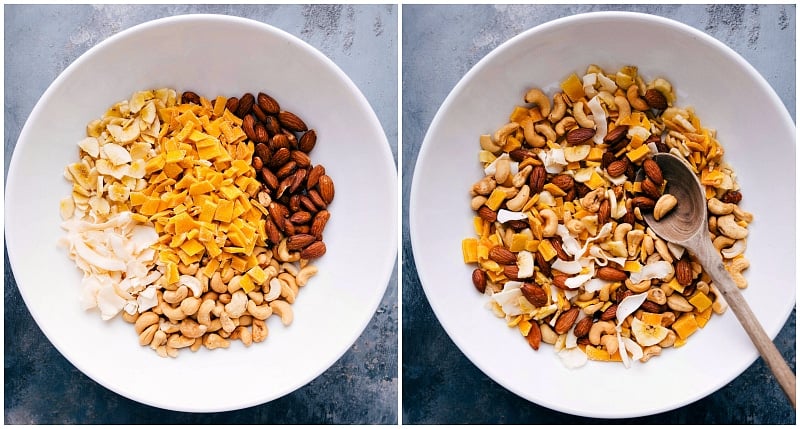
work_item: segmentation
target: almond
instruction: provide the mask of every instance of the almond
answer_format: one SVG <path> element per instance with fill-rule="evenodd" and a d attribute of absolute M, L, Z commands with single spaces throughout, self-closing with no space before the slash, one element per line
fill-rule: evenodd
<path fill-rule="evenodd" d="M 260 91 L 257 96 L 257 102 L 260 109 L 266 113 L 274 115 L 280 113 L 280 108 L 279 104 L 275 99 L 268 95 Z"/>
<path fill-rule="evenodd" d="M 193 104 L 200 104 L 201 101 L 199 95 L 194 92 L 190 91 L 186 91 L 182 93 L 181 98 L 181 103 L 184 104 L 190 103 Z"/>
<path fill-rule="evenodd" d="M 650 107 L 654 109 L 661 110 L 667 109 L 668 105 L 666 97 L 659 91 L 653 88 L 646 90 L 644 97 Z"/>
<path fill-rule="evenodd" d="M 256 140 L 257 136 L 254 128 L 255 126 L 255 118 L 251 115 L 245 115 L 242 121 L 242 129 L 249 140 L 256 142 L 261 142 Z"/>
<path fill-rule="evenodd" d="M 307 210 L 312 213 L 316 213 L 320 210 L 314 203 L 309 196 L 305 195 L 300 195 L 299 198 L 300 205 Z"/>
<path fill-rule="evenodd" d="M 289 219 L 292 222 L 297 225 L 307 224 L 312 218 L 312 214 L 307 211 L 300 210 L 293 212 Z"/>
<path fill-rule="evenodd" d="M 478 216 L 482 219 L 489 222 L 495 222 L 497 219 L 497 213 L 490 208 L 484 205 L 479 208 L 477 212 Z"/>
<path fill-rule="evenodd" d="M 326 204 L 330 204 L 334 197 L 335 193 L 333 181 L 330 177 L 326 175 L 322 175 L 319 179 L 317 185 L 320 195 Z"/>
<path fill-rule="evenodd" d="M 503 273 L 508 279 L 518 281 L 516 280 L 521 280 L 519 277 L 519 268 L 515 265 L 504 265 L 503 268 Z"/>
<path fill-rule="evenodd" d="M 479 269 L 475 269 L 472 274 L 472 280 L 475 287 L 480 293 L 484 293 L 486 286 L 487 282 L 487 278 L 486 274 L 483 270 Z"/>
<path fill-rule="evenodd" d="M 267 187 L 269 189 L 273 191 L 277 189 L 279 183 L 278 179 L 273 172 L 266 167 L 260 169 L 262 180 Z"/>
<path fill-rule="evenodd" d="M 642 304 L 639 308 L 647 312 L 654 313 L 660 313 L 664 311 L 664 307 L 652 301 L 647 300 L 642 303 Z"/>
<path fill-rule="evenodd" d="M 529 344 L 534 350 L 538 350 L 540 346 L 542 339 L 541 329 L 537 321 L 533 321 L 531 324 L 531 328 L 526 337 Z"/>
<path fill-rule="evenodd" d="M 693 278 L 693 274 L 691 264 L 689 260 L 685 257 L 678 260 L 675 265 L 675 277 L 679 284 L 684 286 L 688 286 L 692 282 Z"/>
<path fill-rule="evenodd" d="M 566 174 L 558 174 L 551 179 L 551 183 L 555 185 L 564 191 L 568 191 L 573 188 L 574 184 L 574 179 L 570 176 Z"/>
<path fill-rule="evenodd" d="M 525 283 L 521 288 L 521 292 L 528 302 L 535 307 L 541 307 L 546 305 L 548 301 L 548 297 L 544 289 L 539 286 L 532 283 Z"/>
<path fill-rule="evenodd" d="M 557 238 L 549 238 L 551 245 L 556 252 L 558 258 L 567 261 L 571 259 L 569 255 L 564 251 L 561 240 Z"/>
<path fill-rule="evenodd" d="M 275 116 L 268 116 L 264 122 L 266 128 L 271 135 L 281 134 L 281 126 L 278 120 Z"/>
<path fill-rule="evenodd" d="M 655 184 L 660 186 L 663 181 L 663 177 L 662 172 L 658 164 L 654 160 L 650 159 L 644 159 L 642 166 L 647 177 L 651 179 Z"/>
<path fill-rule="evenodd" d="M 256 118 L 262 123 L 266 121 L 268 115 L 257 105 L 259 104 L 255 104 L 252 109 L 252 111 Z"/>
<path fill-rule="evenodd" d="M 313 203 L 318 209 L 318 210 L 325 209 L 327 208 L 327 204 L 317 191 L 316 189 L 313 189 L 308 191 L 308 196 Z"/>
<path fill-rule="evenodd" d="M 267 164 L 271 169 L 277 169 L 281 167 L 285 164 L 290 160 L 290 150 L 284 147 L 275 151 Z"/>
<path fill-rule="evenodd" d="M 637 196 L 632 199 L 631 202 L 632 207 L 638 207 L 642 210 L 652 210 L 655 205 L 655 201 L 649 197 L 641 196 Z"/>
<path fill-rule="evenodd" d="M 315 165 L 309 172 L 307 178 L 307 187 L 310 189 L 315 187 L 318 182 L 320 177 L 326 173 L 324 166 L 320 165 Z"/>
<path fill-rule="evenodd" d="M 255 102 L 255 97 L 250 93 L 245 93 L 239 100 L 237 109 L 235 113 L 238 117 L 242 118 L 246 115 L 250 113 Z"/>
<path fill-rule="evenodd" d="M 254 133 L 254 137 L 252 140 L 259 143 L 264 143 L 269 141 L 269 136 L 266 129 L 262 123 L 256 122 L 253 128 Z M 253 116 L 248 115 L 249 118 Z"/>
<path fill-rule="evenodd" d="M 288 250 L 299 250 L 304 248 L 316 241 L 317 241 L 315 235 L 305 234 L 294 234 L 296 235 L 289 236 L 286 243 Z"/>
<path fill-rule="evenodd" d="M 509 154 L 510 158 L 514 161 L 519 162 L 523 161 L 526 158 L 534 158 L 534 159 L 538 158 L 536 154 L 532 151 L 527 149 L 518 148 L 513 150 Z"/>
<path fill-rule="evenodd" d="M 595 134 L 595 130 L 591 128 L 585 128 L 579 127 L 571 130 L 567 133 L 566 139 L 569 144 L 574 145 L 581 144 L 593 138 Z"/>
<path fill-rule="evenodd" d="M 271 152 L 267 145 L 263 143 L 257 143 L 254 149 L 254 153 L 264 162 L 268 162 L 271 157 Z"/>
<path fill-rule="evenodd" d="M 609 144 L 613 144 L 617 142 L 624 137 L 627 133 L 628 129 L 628 125 L 621 125 L 616 127 L 608 133 L 604 138 L 604 143 Z"/>
<path fill-rule="evenodd" d="M 605 321 L 607 321 L 612 320 L 616 318 L 617 306 L 618 308 L 617 304 L 614 304 L 610 306 L 600 315 L 600 320 Z"/>
<path fill-rule="evenodd" d="M 543 275 L 550 278 L 551 274 L 550 264 L 545 260 L 543 256 L 540 252 L 535 252 L 535 265 Z"/>
<path fill-rule="evenodd" d="M 324 241 L 315 241 L 303 249 L 300 253 L 300 259 L 313 259 L 318 258 L 322 256 L 326 253 L 326 247 Z"/>
<path fill-rule="evenodd" d="M 604 280 L 611 281 L 623 281 L 627 279 L 627 274 L 623 271 L 619 269 L 609 266 L 605 266 L 599 268 L 596 272 L 596 277 Z"/>
<path fill-rule="evenodd" d="M 273 135 L 269 140 L 269 148 L 274 151 L 276 151 L 282 148 L 289 148 L 289 142 L 287 137 L 283 134 L 279 132 L 279 133 Z"/>
<path fill-rule="evenodd" d="M 304 151 L 302 152 L 308 153 L 312 151 L 316 143 L 317 137 L 315 130 L 311 129 L 304 133 L 300 139 L 298 145 L 299 150 Z"/>
<path fill-rule="evenodd" d="M 294 174 L 292 175 L 293 179 L 289 188 L 289 193 L 293 194 L 299 190 L 302 186 L 307 175 L 307 170 L 305 169 L 301 168 L 296 170 Z"/>
<path fill-rule="evenodd" d="M 625 158 L 620 160 L 616 160 L 612 162 L 608 165 L 607 169 L 608 175 L 615 178 L 622 176 L 627 171 L 628 163 Z"/>
<path fill-rule="evenodd" d="M 298 132 L 303 132 L 308 130 L 307 126 L 300 117 L 293 113 L 288 111 L 280 111 L 278 114 L 278 120 L 283 127 L 291 131 Z"/>
<path fill-rule="evenodd" d="M 573 307 L 568 310 L 562 313 L 557 319 L 555 324 L 554 329 L 557 334 L 566 334 L 575 322 L 578 316 L 580 309 L 577 307 Z"/>
<path fill-rule="evenodd" d="M 566 275 L 554 275 L 552 281 L 553 285 L 561 289 L 565 290 L 569 290 L 569 289 L 566 285 L 566 281 L 569 277 Z"/>
<path fill-rule="evenodd" d="M 314 236 L 319 240 L 323 239 L 322 238 L 322 233 L 327 223 L 330 218 L 330 213 L 326 210 L 320 210 L 314 217 L 310 228 L 309 233 Z"/>
<path fill-rule="evenodd" d="M 283 179 L 295 172 L 296 166 L 296 162 L 291 160 L 290 160 L 284 164 L 274 173 L 279 179 Z"/>
<path fill-rule="evenodd" d="M 281 235 L 276 225 L 272 219 L 268 217 L 265 220 L 265 231 L 270 242 L 274 245 L 280 244 L 281 239 Z"/>
<path fill-rule="evenodd" d="M 577 322 L 573 331 L 574 335 L 579 338 L 588 335 L 589 332 L 593 324 L 592 317 L 586 317 Z"/>
<path fill-rule="evenodd" d="M 532 170 L 529 177 L 529 185 L 531 193 L 534 194 L 540 193 L 543 189 L 546 179 L 547 173 L 544 167 L 540 165 L 535 165 Z"/>
<path fill-rule="evenodd" d="M 239 99 L 236 97 L 230 97 L 226 102 L 225 108 L 230 112 L 234 115 L 238 107 Z"/>
<path fill-rule="evenodd" d="M 296 162 L 298 167 L 307 168 L 311 166 L 311 160 L 309 156 L 305 152 L 298 150 L 293 150 L 290 154 L 292 160 Z"/>
<path fill-rule="evenodd" d="M 599 225 L 604 225 L 609 222 L 611 218 L 610 213 L 610 203 L 608 199 L 604 199 L 601 203 L 598 212 L 597 217 L 597 221 Z"/>
<path fill-rule="evenodd" d="M 642 192 L 652 199 L 657 200 L 661 197 L 661 191 L 659 187 L 647 176 L 641 183 L 641 188 Z"/>
<path fill-rule="evenodd" d="M 729 190 L 722 196 L 721 201 L 725 203 L 739 204 L 741 202 L 742 196 L 741 192 L 737 191 Z"/>
<path fill-rule="evenodd" d="M 488 253 L 488 258 L 496 262 L 501 265 L 507 265 L 516 264 L 516 256 L 514 253 L 502 246 L 497 245 L 491 248 Z"/>

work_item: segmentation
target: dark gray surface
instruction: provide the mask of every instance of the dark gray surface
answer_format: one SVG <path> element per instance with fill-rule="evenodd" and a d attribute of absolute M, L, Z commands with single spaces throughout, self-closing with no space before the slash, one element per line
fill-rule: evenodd
<path fill-rule="evenodd" d="M 461 77 L 495 47 L 519 33 L 539 24 L 576 13 L 603 10 L 626 10 L 650 13 L 678 20 L 706 32 L 731 47 L 751 63 L 770 83 L 795 119 L 796 81 L 795 74 L 796 14 L 794 5 L 763 6 L 645 5 L 556 5 L 495 5 L 439 6 L 403 5 L 403 153 L 402 177 L 403 207 L 403 357 L 402 422 L 407 423 L 426 423 L 581 424 L 640 423 L 670 424 L 677 423 L 713 424 L 796 424 L 796 414 L 760 358 L 739 377 L 714 394 L 679 409 L 652 416 L 622 420 L 600 420 L 577 417 L 550 410 L 520 398 L 488 378 L 462 354 L 442 329 L 425 298 L 414 264 L 408 228 L 408 201 L 416 158 L 428 127 L 440 105 Z M 794 370 L 796 357 L 795 316 L 794 312 L 776 339 L 777 346 Z"/>
<path fill-rule="evenodd" d="M 37 327 L 19 294 L 6 253 L 5 257 L 4 316 L 5 424 L 190 424 L 194 423 L 235 424 L 261 423 L 280 424 L 325 423 L 397 424 L 397 350 L 398 314 L 396 269 L 376 314 L 351 349 L 328 370 L 303 388 L 269 403 L 237 411 L 203 414 L 174 412 L 143 405 L 111 392 L 85 376 L 60 355 Z M 26 6 L 5 6 L 5 173 L 22 126 L 38 99 L 59 73 L 86 50 L 119 31 L 152 19 L 186 13 L 219 13 L 250 18 L 276 26 L 310 43 L 329 57 L 351 78 L 368 99 L 384 128 L 394 156 L 397 161 L 397 5 L 318 5 L 312 6 L 278 5 L 186 5 Z"/>

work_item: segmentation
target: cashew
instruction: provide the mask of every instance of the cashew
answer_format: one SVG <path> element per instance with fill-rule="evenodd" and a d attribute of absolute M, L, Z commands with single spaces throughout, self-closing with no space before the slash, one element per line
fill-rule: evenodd
<path fill-rule="evenodd" d="M 482 195 L 486 196 L 491 194 L 494 189 L 495 189 L 497 184 L 493 176 L 486 176 L 480 180 L 473 185 L 472 190 L 474 192 L 478 195 Z"/>
<path fill-rule="evenodd" d="M 196 338 L 200 337 L 206 333 L 208 328 L 206 325 L 202 325 L 190 318 L 187 318 L 180 322 L 180 331 L 183 336 L 190 338 Z"/>
<path fill-rule="evenodd" d="M 635 293 L 641 293 L 645 292 L 649 290 L 651 286 L 651 280 L 644 280 L 638 283 L 632 283 L 631 279 L 626 279 L 625 284 L 628 289 Z"/>
<path fill-rule="evenodd" d="M 142 331 L 139 335 L 139 344 L 143 346 L 150 344 L 153 340 L 155 334 L 158 330 L 158 324 L 153 324 L 148 327 Z"/>
<path fill-rule="evenodd" d="M 135 323 L 138 318 L 140 313 L 136 312 L 132 314 L 128 313 L 127 311 L 123 311 L 122 314 L 122 319 L 129 323 Z"/>
<path fill-rule="evenodd" d="M 290 304 L 288 302 L 281 300 L 276 300 L 269 303 L 269 305 L 274 313 L 279 316 L 284 326 L 287 326 L 292 323 L 293 319 L 293 311 Z"/>
<path fill-rule="evenodd" d="M 641 363 L 642 362 L 647 362 L 651 357 L 657 356 L 661 354 L 662 348 L 658 345 L 653 345 L 643 348 L 643 356 L 639 359 Z"/>
<path fill-rule="evenodd" d="M 506 205 L 509 210 L 517 212 L 521 211 L 525 204 L 528 202 L 530 194 L 530 189 L 528 185 L 523 185 L 520 190 L 515 197 L 507 201 Z"/>
<path fill-rule="evenodd" d="M 613 240 L 616 241 L 624 241 L 627 235 L 632 231 L 633 227 L 630 223 L 622 223 L 617 225 L 614 231 Z"/>
<path fill-rule="evenodd" d="M 235 329 L 237 325 L 228 313 L 223 311 L 219 318 L 223 331 L 230 333 Z"/>
<path fill-rule="evenodd" d="M 277 255 L 277 259 L 282 262 L 287 261 L 291 258 L 291 256 L 288 250 L 287 241 L 285 237 L 278 243 Z"/>
<path fill-rule="evenodd" d="M 202 302 L 197 312 L 197 321 L 201 324 L 208 326 L 210 326 L 211 322 L 211 317 L 210 319 L 211 311 L 215 308 L 216 302 L 211 299 L 207 299 Z"/>
<path fill-rule="evenodd" d="M 592 118 L 590 116 L 592 115 L 587 116 L 584 110 L 584 104 L 581 100 L 573 104 L 573 115 L 575 119 L 580 126 L 584 128 L 594 128 L 595 124 Z"/>
<path fill-rule="evenodd" d="M 733 214 L 737 220 L 739 220 L 743 221 L 747 223 L 751 223 L 753 220 L 753 216 L 751 213 L 743 211 L 738 205 L 734 205 Z"/>
<path fill-rule="evenodd" d="M 558 136 L 556 132 L 555 132 L 550 124 L 545 122 L 541 122 L 534 125 L 534 128 L 537 133 L 544 135 L 547 141 L 554 142 L 557 140 Z"/>
<path fill-rule="evenodd" d="M 586 228 L 584 224 L 580 220 L 574 219 L 570 219 L 569 221 L 565 221 L 565 225 L 568 230 L 573 234 L 577 236 L 583 232 Z M 564 213 L 569 213 L 568 211 Z"/>
<path fill-rule="evenodd" d="M 494 176 L 497 183 L 502 184 L 506 182 L 510 175 L 511 169 L 510 163 L 510 159 L 505 157 L 497 159 L 496 163 L 496 167 Z"/>
<path fill-rule="evenodd" d="M 602 308 L 604 304 L 604 302 L 596 302 L 598 303 L 587 305 L 587 306 L 583 308 L 584 313 L 591 316 Z"/>
<path fill-rule="evenodd" d="M 602 202 L 605 198 L 605 189 L 601 187 L 588 193 L 582 198 L 579 200 L 582 207 L 588 211 L 595 213 L 599 211 L 600 206 Z"/>
<path fill-rule="evenodd" d="M 531 172 L 533 168 L 531 165 L 526 165 L 523 169 L 518 171 L 512 178 L 512 185 L 517 188 L 521 187 L 526 183 Z"/>
<path fill-rule="evenodd" d="M 139 316 L 134 324 L 135 332 L 140 335 L 146 328 L 159 322 L 159 316 L 155 313 L 151 311 L 143 313 Z"/>
<path fill-rule="evenodd" d="M 163 315 L 164 315 L 171 320 L 176 322 L 184 319 L 186 316 L 180 308 L 180 307 L 175 308 L 173 307 L 165 301 L 162 301 L 159 306 L 160 310 L 161 310 Z"/>
<path fill-rule="evenodd" d="M 502 146 L 495 143 L 490 135 L 480 135 L 480 145 L 482 149 L 490 152 L 495 153 L 499 152 L 502 148 Z"/>
<path fill-rule="evenodd" d="M 737 240 L 745 238 L 748 234 L 748 230 L 737 223 L 733 214 L 729 214 L 724 216 L 718 217 L 717 222 L 717 228 L 719 232 L 728 237 Z"/>
<path fill-rule="evenodd" d="M 551 123 L 556 123 L 564 117 L 567 107 L 566 102 L 562 93 L 556 93 L 553 97 L 553 101 L 554 105 L 553 108 L 547 117 Z"/>
<path fill-rule="evenodd" d="M 714 301 L 712 305 L 712 310 L 717 314 L 722 314 L 728 309 L 728 305 L 723 295 L 715 285 L 712 283 L 708 286 L 710 286 L 711 292 L 714 296 Z"/>
<path fill-rule="evenodd" d="M 730 274 L 734 282 L 738 288 L 743 289 L 747 287 L 747 281 L 743 275 L 742 271 L 746 270 L 750 265 L 749 261 L 743 257 L 739 257 L 734 259 L 731 263 L 726 265 L 726 268 Z"/>
<path fill-rule="evenodd" d="M 677 198 L 670 194 L 663 194 L 657 201 L 655 206 L 653 210 L 653 216 L 656 221 L 658 221 L 671 212 L 673 208 L 677 205 Z"/>
<path fill-rule="evenodd" d="M 472 210 L 476 211 L 481 208 L 480 207 L 484 205 L 488 199 L 486 196 L 480 195 L 476 195 L 478 196 L 473 197 L 471 201 L 471 206 Z"/>
<path fill-rule="evenodd" d="M 667 304 L 669 308 L 675 311 L 682 312 L 691 312 L 694 308 L 686 299 L 686 298 L 679 294 L 672 294 L 667 299 Z"/>
<path fill-rule="evenodd" d="M 641 245 L 644 238 L 645 233 L 640 230 L 631 230 L 627 235 L 627 249 L 629 257 L 634 257 L 639 251 Z"/>
<path fill-rule="evenodd" d="M 203 344 L 205 347 L 211 350 L 218 348 L 229 348 L 230 342 L 216 333 L 212 333 L 204 337 Z"/>
<path fill-rule="evenodd" d="M 611 284 L 607 282 L 600 290 L 598 296 L 601 302 L 605 302 L 609 301 L 610 297 L 610 292 Z"/>
<path fill-rule="evenodd" d="M 710 291 L 710 287 L 709 284 L 704 281 L 698 281 L 696 285 L 696 290 L 705 294 L 708 295 Z"/>
<path fill-rule="evenodd" d="M 612 334 L 605 334 L 600 339 L 599 344 L 603 346 L 606 351 L 611 355 L 617 352 L 619 344 L 616 335 Z"/>
<path fill-rule="evenodd" d="M 264 299 L 267 301 L 271 301 L 276 299 L 280 296 L 282 288 L 281 281 L 278 277 L 273 277 L 269 283 L 269 292 L 264 295 Z"/>
<path fill-rule="evenodd" d="M 173 291 L 168 290 L 163 292 L 163 300 L 170 304 L 175 304 L 180 302 L 188 296 L 188 288 L 185 286 L 180 286 L 179 288 Z"/>
<path fill-rule="evenodd" d="M 545 146 L 546 142 L 545 138 L 539 134 L 535 130 L 535 125 L 532 120 L 525 120 L 522 124 L 523 131 L 523 135 L 527 143 L 531 146 L 535 148 L 539 148 Z"/>
<path fill-rule="evenodd" d="M 713 239 L 713 245 L 720 253 L 723 249 L 727 248 L 737 242 L 735 240 L 724 235 L 720 235 Z"/>
<path fill-rule="evenodd" d="M 224 283 L 221 278 L 221 274 L 219 272 L 215 272 L 212 276 L 210 280 L 210 286 L 213 291 L 219 293 L 223 293 L 227 291 L 227 287 Z"/>
<path fill-rule="evenodd" d="M 616 335 L 616 330 L 614 324 L 610 321 L 598 321 L 593 324 L 588 335 L 589 340 L 591 344 L 596 345 L 600 345 L 601 336 L 604 334 Z"/>
<path fill-rule="evenodd" d="M 230 303 L 225 305 L 225 310 L 228 315 L 232 318 L 238 318 L 244 313 L 248 299 L 247 295 L 245 294 L 243 290 L 238 290 L 232 294 Z"/>
<path fill-rule="evenodd" d="M 164 345 L 167 341 L 168 335 L 167 333 L 161 330 L 157 330 L 154 335 L 152 340 L 150 344 L 150 347 L 155 350 L 156 349 L 160 346 Z"/>
<path fill-rule="evenodd" d="M 654 239 L 655 243 L 655 248 L 657 252 L 661 257 L 665 261 L 672 263 L 674 259 L 673 258 L 665 241 L 659 238 Z"/>
<path fill-rule="evenodd" d="M 247 306 L 247 312 L 255 318 L 259 320 L 264 320 L 268 318 L 273 313 L 272 309 L 269 304 L 258 305 L 253 301 L 248 301 Z"/>
<path fill-rule="evenodd" d="M 182 274 L 194 276 L 197 272 L 199 268 L 199 264 L 197 263 L 193 263 L 187 266 L 180 262 L 177 265 L 179 273 Z"/>
<path fill-rule="evenodd" d="M 712 214 L 717 215 L 726 215 L 732 213 L 736 205 L 731 203 L 725 203 L 716 198 L 712 198 L 708 200 L 708 209 Z"/>
<path fill-rule="evenodd" d="M 727 248 L 721 250 L 722 256 L 727 259 L 732 259 L 742 254 L 746 248 L 746 239 L 742 239 L 740 240 L 736 240 L 733 245 Z"/>
<path fill-rule="evenodd" d="M 179 331 L 179 325 L 178 323 L 174 323 L 168 320 L 164 319 L 160 319 L 159 322 L 159 330 L 160 330 L 168 334 L 171 334 Z"/>
<path fill-rule="evenodd" d="M 646 111 L 649 110 L 649 106 L 645 100 L 640 97 L 639 92 L 639 85 L 632 85 L 627 89 L 626 94 L 627 100 L 634 109 L 642 111 Z"/>
<path fill-rule="evenodd" d="M 661 325 L 665 327 L 669 327 L 676 321 L 677 317 L 675 313 L 671 311 L 666 311 L 662 313 L 661 314 L 662 318 L 661 321 Z"/>
<path fill-rule="evenodd" d="M 540 215 L 545 222 L 542 231 L 543 237 L 551 237 L 556 235 L 558 224 L 558 216 L 550 209 L 544 209 L 539 212 Z"/>
<path fill-rule="evenodd" d="M 514 122 L 509 122 L 502 127 L 495 131 L 492 138 L 494 142 L 502 146 L 510 135 L 518 130 L 521 124 Z"/>
<path fill-rule="evenodd" d="M 577 124 L 577 122 L 573 116 L 567 116 L 562 119 L 556 123 L 555 128 L 557 135 L 561 136 L 567 133 L 570 129 L 574 128 Z"/>
<path fill-rule="evenodd" d="M 713 234 L 718 234 L 719 232 L 717 226 L 717 217 L 715 216 L 709 216 L 708 221 L 709 232 Z"/>
<path fill-rule="evenodd" d="M 234 270 L 230 265 L 223 270 L 221 277 L 222 282 L 226 284 L 231 281 L 231 280 L 235 274 Z"/>
<path fill-rule="evenodd" d="M 648 300 L 660 305 L 667 303 L 667 297 L 663 290 L 659 288 L 653 288 L 648 290 L 647 295 L 647 300 Z"/>
<path fill-rule="evenodd" d="M 241 282 L 242 275 L 235 275 L 228 283 L 227 288 L 227 292 L 231 294 L 241 289 L 242 287 L 240 282 Z"/>
<path fill-rule="evenodd" d="M 244 326 L 238 326 L 234 332 L 234 333 L 242 342 L 245 346 L 249 346 L 253 343 L 251 330 Z"/>
<path fill-rule="evenodd" d="M 259 320 L 255 319 L 257 320 L 253 320 L 252 331 L 252 340 L 254 343 L 263 342 L 267 338 L 268 334 L 268 328 L 266 324 L 263 320 Z"/>
<path fill-rule="evenodd" d="M 284 300 L 290 304 L 294 303 L 298 291 L 297 287 L 294 283 L 294 279 L 289 276 L 280 277 L 282 281 L 281 284 L 281 296 Z"/>
<path fill-rule="evenodd" d="M 543 117 L 548 117 L 551 111 L 550 101 L 546 94 L 540 89 L 536 88 L 532 88 L 525 94 L 524 101 L 527 103 L 531 103 L 539 107 L 540 112 Z"/>
<path fill-rule="evenodd" d="M 171 348 L 178 349 L 188 347 L 194 344 L 196 338 L 190 338 L 180 334 L 172 334 L 168 339 L 166 344 L 167 348 Z"/>
<path fill-rule="evenodd" d="M 617 107 L 618 115 L 616 123 L 619 124 L 623 120 L 630 117 L 631 111 L 630 105 L 626 97 L 620 95 L 614 96 L 614 102 Z"/>
<path fill-rule="evenodd" d="M 542 342 L 553 345 L 558 340 L 558 336 L 555 332 L 548 324 L 544 323 L 545 324 L 540 324 L 540 328 L 542 335 Z M 534 321 L 533 323 L 539 323 Z"/>
<path fill-rule="evenodd" d="M 676 341 L 677 340 L 677 336 L 673 330 L 669 329 L 667 335 L 662 341 L 658 343 L 658 346 L 662 347 L 663 350 L 663 348 L 672 347 Z"/>

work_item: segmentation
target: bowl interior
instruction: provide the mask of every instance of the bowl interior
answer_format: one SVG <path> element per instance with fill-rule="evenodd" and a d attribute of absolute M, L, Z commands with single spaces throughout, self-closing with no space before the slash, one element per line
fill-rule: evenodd
<path fill-rule="evenodd" d="M 472 268 L 461 261 L 460 240 L 474 236 L 468 190 L 484 174 L 477 158 L 479 135 L 493 132 L 507 121 L 514 106 L 523 104 L 523 96 L 530 87 L 540 87 L 549 95 L 559 89 L 559 83 L 572 72 L 582 75 L 590 63 L 614 71 L 625 65 L 636 65 L 647 80 L 662 76 L 674 84 L 678 106 L 693 106 L 704 124 L 719 131 L 717 136 L 727 152 L 725 156 L 738 175 L 744 197 L 741 206 L 756 215 L 749 232 L 747 254 L 752 267 L 745 272 L 750 284 L 743 294 L 768 333 L 774 337 L 786 321 L 795 301 L 795 259 L 794 124 L 777 96 L 762 77 L 734 51 L 705 34 L 679 23 L 650 15 L 619 12 L 603 12 L 562 18 L 527 31 L 496 48 L 467 73 L 443 103 L 428 131 L 415 168 L 410 201 L 410 228 L 415 262 L 427 297 L 441 324 L 464 354 L 491 378 L 518 395 L 549 408 L 573 414 L 595 417 L 629 417 L 647 415 L 673 409 L 701 398 L 732 380 L 756 359 L 757 352 L 731 312 L 715 317 L 682 348 L 665 350 L 662 356 L 626 370 L 622 365 L 591 362 L 577 371 L 564 368 L 549 345 L 534 353 L 516 330 L 508 328 L 485 307 L 485 298 L 475 292 L 470 279 Z"/>
<path fill-rule="evenodd" d="M 9 170 L 6 192 L 6 235 L 10 259 L 19 289 L 35 320 L 60 352 L 83 372 L 106 387 L 129 398 L 158 407 L 183 411 L 205 412 L 231 410 L 267 402 L 301 387 L 332 365 L 355 341 L 379 306 L 396 258 L 396 170 L 384 131 L 362 93 L 334 63 L 307 43 L 271 26 L 246 19 L 211 15 L 188 15 L 152 21 L 124 31 L 98 44 L 69 66 L 46 91 L 31 114 L 19 138 Z M 265 91 L 281 102 L 282 108 L 298 114 L 318 133 L 319 141 L 311 155 L 313 163 L 323 165 L 336 184 L 336 197 L 330 208 L 332 218 L 326 229 L 327 254 L 315 262 L 320 271 L 299 294 L 294 306 L 294 322 L 286 328 L 274 317 L 268 318 L 269 335 L 265 343 L 246 348 L 236 341 L 228 350 L 191 352 L 183 350 L 177 359 L 160 359 L 152 350 L 139 346 L 133 329 L 120 319 L 102 322 L 97 311 L 84 312 L 78 302 L 81 273 L 55 241 L 63 235 L 57 203 L 71 192 L 62 174 L 66 165 L 77 160 L 77 143 L 85 134 L 86 123 L 104 113 L 115 102 L 129 98 L 134 91 L 168 86 L 178 91 L 191 90 L 211 98 L 221 95 L 238 97 L 247 92 Z M 352 257 L 358 253 L 360 272 L 353 272 Z"/>

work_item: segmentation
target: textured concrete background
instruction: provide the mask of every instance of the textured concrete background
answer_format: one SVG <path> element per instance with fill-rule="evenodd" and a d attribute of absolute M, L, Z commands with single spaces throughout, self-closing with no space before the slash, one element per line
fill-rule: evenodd
<path fill-rule="evenodd" d="M 398 319 L 396 269 L 378 310 L 362 335 L 345 355 L 328 370 L 303 388 L 267 404 L 237 411 L 206 414 L 179 413 L 146 406 L 113 393 L 86 377 L 60 355 L 43 335 L 29 314 L 19 294 L 5 254 L 4 316 L 5 424 L 12 424 L 224 424 L 268 423 L 273 424 L 333 423 L 397 424 L 397 331 Z M 60 72 L 89 48 L 121 30 L 152 19 L 187 13 L 218 13 L 250 18 L 276 26 L 310 43 L 329 57 L 351 78 L 368 99 L 384 128 L 394 156 L 397 161 L 397 5 L 317 5 L 313 6 L 277 5 L 190 5 L 24 6 L 5 6 L 5 172 L 22 126 L 41 95 Z"/>
<path fill-rule="evenodd" d="M 761 359 L 757 360 L 745 373 L 717 392 L 683 408 L 652 416 L 618 421 L 581 418 L 553 411 L 524 400 L 495 383 L 472 364 L 457 348 L 440 326 L 424 295 L 414 265 L 408 228 L 408 200 L 415 161 L 426 131 L 440 105 L 461 77 L 496 46 L 525 30 L 550 20 L 578 13 L 605 10 L 625 10 L 650 13 L 674 19 L 704 31 L 728 45 L 744 57 L 769 81 L 794 119 L 796 95 L 795 56 L 796 37 L 795 6 L 715 5 L 555 5 L 514 5 L 427 6 L 403 5 L 403 172 L 403 295 L 403 378 L 403 423 L 603 424 L 618 423 L 781 424 L 796 423 L 796 414 Z M 795 311 L 776 339 L 777 345 L 794 370 L 796 356 Z"/>

